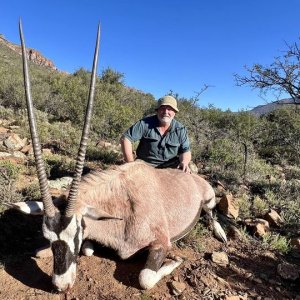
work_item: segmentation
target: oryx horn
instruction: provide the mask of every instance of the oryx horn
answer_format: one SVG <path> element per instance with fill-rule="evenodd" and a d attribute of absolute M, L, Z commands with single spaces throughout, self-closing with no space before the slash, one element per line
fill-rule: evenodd
<path fill-rule="evenodd" d="M 19 24 L 19 30 L 21 42 L 22 49 L 23 69 L 24 80 L 26 101 L 27 105 L 27 110 L 29 122 L 32 141 L 33 148 L 35 159 L 37 171 L 40 187 L 42 199 L 44 206 L 45 215 L 49 217 L 54 217 L 55 213 L 55 209 L 49 190 L 47 178 L 44 165 L 39 138 L 37 130 L 36 123 L 32 101 L 31 96 L 30 82 L 28 70 L 27 57 L 26 49 L 24 41 L 22 25 L 21 18 Z"/>
<path fill-rule="evenodd" d="M 80 145 L 78 152 L 76 164 L 75 172 L 68 198 L 68 202 L 65 214 L 67 217 L 71 217 L 74 213 L 76 202 L 77 195 L 78 191 L 78 187 L 80 182 L 85 160 L 86 151 L 92 113 L 94 98 L 97 71 L 98 57 L 99 52 L 100 30 L 100 25 L 99 23 L 97 34 L 96 45 L 94 55 L 93 67 L 92 72 L 90 86 L 88 101 L 87 107 L 86 109 L 85 118 Z"/>

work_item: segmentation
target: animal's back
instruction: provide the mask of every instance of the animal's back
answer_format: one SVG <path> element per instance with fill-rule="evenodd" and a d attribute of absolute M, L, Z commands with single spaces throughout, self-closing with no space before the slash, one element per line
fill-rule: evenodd
<path fill-rule="evenodd" d="M 133 162 L 117 167 L 116 170 L 107 171 L 102 174 L 98 174 L 94 179 L 94 192 L 90 184 L 92 179 L 86 179 L 90 189 L 85 189 L 83 185 L 80 190 L 82 194 L 86 194 L 85 201 L 90 205 L 95 205 L 109 213 L 123 219 L 123 221 L 107 221 L 100 226 L 104 226 L 108 232 L 113 235 L 116 230 L 117 238 L 130 243 L 130 247 L 142 248 L 161 236 L 167 236 L 168 239 L 174 240 L 183 236 L 197 222 L 199 215 L 203 199 L 203 189 L 207 189 L 207 198 L 213 195 L 209 185 L 202 179 L 196 175 L 187 174 L 179 170 L 173 169 L 156 169 L 142 162 Z M 117 246 L 109 245 L 115 248 L 126 248 L 126 242 Z M 97 235 L 97 226 L 95 222 L 93 235 Z"/>

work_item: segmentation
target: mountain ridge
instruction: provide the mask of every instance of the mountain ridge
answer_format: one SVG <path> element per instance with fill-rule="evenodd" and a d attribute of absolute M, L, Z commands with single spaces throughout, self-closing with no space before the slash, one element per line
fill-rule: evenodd
<path fill-rule="evenodd" d="M 38 51 L 32 48 L 26 48 L 27 56 L 28 60 L 33 62 L 38 65 L 43 66 L 49 69 L 53 70 L 58 71 L 57 67 L 54 65 L 53 61 L 49 59 L 44 56 Z M 5 45 L 16 53 L 20 55 L 22 55 L 22 51 L 21 46 L 13 43 L 9 41 L 1 34 L 0 35 L 0 43 L 4 44 Z"/>
<path fill-rule="evenodd" d="M 294 99 L 290 98 L 284 98 L 286 99 L 281 99 L 273 102 L 262 105 L 259 105 L 250 110 L 248 110 L 248 112 L 256 116 L 262 116 L 267 114 L 277 109 L 281 108 L 286 105 L 299 105 L 300 103 L 300 99 L 299 99 L 295 101 Z"/>

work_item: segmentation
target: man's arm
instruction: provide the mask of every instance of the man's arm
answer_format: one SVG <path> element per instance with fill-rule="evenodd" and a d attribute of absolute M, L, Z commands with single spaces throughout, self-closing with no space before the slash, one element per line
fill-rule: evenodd
<path fill-rule="evenodd" d="M 130 162 L 134 161 L 133 150 L 132 143 L 124 136 L 122 136 L 120 141 L 121 145 L 121 147 L 125 162 Z"/>
<path fill-rule="evenodd" d="M 188 152 L 185 152 L 179 155 L 179 160 L 180 162 L 178 168 L 183 170 L 186 173 L 191 173 L 191 171 L 189 167 L 189 164 L 191 160 L 191 151 L 186 151 Z"/>

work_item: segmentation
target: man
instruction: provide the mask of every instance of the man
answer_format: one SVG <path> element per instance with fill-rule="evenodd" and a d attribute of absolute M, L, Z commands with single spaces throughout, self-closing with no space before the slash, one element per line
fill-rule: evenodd
<path fill-rule="evenodd" d="M 158 168 L 164 168 L 168 167 L 179 168 L 187 173 L 191 173 L 189 166 L 191 159 L 191 153 L 187 130 L 182 124 L 174 119 L 176 112 L 178 112 L 177 103 L 176 99 L 171 96 L 166 96 L 158 100 L 158 105 L 156 109 L 156 115 L 151 116 L 140 120 L 128 129 L 123 135 L 121 139 L 121 146 L 125 161 L 128 162 L 134 161 L 134 158 L 132 148 L 132 142 L 139 141 L 136 153 L 138 158 Z"/>

